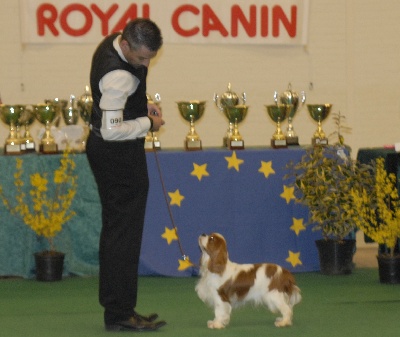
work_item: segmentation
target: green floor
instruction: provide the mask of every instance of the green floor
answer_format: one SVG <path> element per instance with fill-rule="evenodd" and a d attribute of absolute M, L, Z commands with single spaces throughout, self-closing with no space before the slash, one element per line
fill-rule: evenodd
<path fill-rule="evenodd" d="M 212 312 L 198 299 L 194 289 L 196 278 L 141 277 L 138 311 L 142 313 L 158 312 L 169 324 L 156 332 L 144 333 L 168 337 L 243 336 L 285 336 L 308 337 L 313 336 L 324 337 L 341 336 L 396 337 L 400 336 L 400 285 L 383 285 L 379 283 L 377 269 L 356 269 L 350 276 L 324 276 L 318 273 L 296 274 L 297 282 L 302 290 L 303 300 L 294 310 L 294 325 L 288 328 L 276 328 L 273 323 L 275 316 L 262 308 L 245 307 L 234 311 L 230 325 L 224 330 L 219 331 L 209 330 L 206 326 L 206 321 L 212 317 Z M 79 337 L 104 336 L 114 334 L 104 330 L 102 322 L 102 308 L 98 305 L 97 296 L 98 278 L 66 278 L 60 282 L 52 283 L 44 283 L 33 280 L 0 279 L 0 336 L 49 337 L 68 336 Z"/>

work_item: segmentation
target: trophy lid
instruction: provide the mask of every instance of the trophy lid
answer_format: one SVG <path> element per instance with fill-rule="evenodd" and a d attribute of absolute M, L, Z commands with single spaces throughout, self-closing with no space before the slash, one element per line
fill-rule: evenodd
<path fill-rule="evenodd" d="M 238 104 L 239 104 L 239 97 L 236 93 L 231 90 L 231 83 L 228 83 L 228 87 L 226 92 L 221 95 L 220 102 L 222 107 L 230 106 L 234 106 Z"/>
<path fill-rule="evenodd" d="M 85 92 L 80 96 L 79 100 L 80 102 L 85 104 L 86 103 L 92 103 L 93 101 L 92 95 L 91 94 L 90 89 L 88 85 L 86 85 L 85 88 Z"/>

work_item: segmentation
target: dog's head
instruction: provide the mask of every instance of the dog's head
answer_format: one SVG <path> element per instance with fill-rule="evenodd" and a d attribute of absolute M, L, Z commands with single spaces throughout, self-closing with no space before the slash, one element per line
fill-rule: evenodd
<path fill-rule="evenodd" d="M 217 233 L 208 234 L 202 234 L 199 238 L 199 245 L 202 252 L 202 256 L 201 261 L 202 266 L 208 268 L 209 271 L 213 273 L 222 274 L 225 270 L 228 259 L 227 245 L 225 239 L 221 234 Z"/>

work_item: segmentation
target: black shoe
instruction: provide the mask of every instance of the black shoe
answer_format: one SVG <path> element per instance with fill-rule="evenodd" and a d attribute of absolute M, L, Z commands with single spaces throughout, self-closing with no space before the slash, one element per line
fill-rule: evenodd
<path fill-rule="evenodd" d="M 135 312 L 133 316 L 137 318 L 142 321 L 149 322 L 153 322 L 158 318 L 158 314 L 154 313 L 150 314 L 146 316 L 141 315 Z"/>
<path fill-rule="evenodd" d="M 141 320 L 136 317 L 132 317 L 127 320 L 105 325 L 105 329 L 108 331 L 138 331 L 136 332 L 145 331 L 154 331 L 167 324 L 166 323 L 165 321 L 151 322 L 147 322 L 143 320 Z"/>

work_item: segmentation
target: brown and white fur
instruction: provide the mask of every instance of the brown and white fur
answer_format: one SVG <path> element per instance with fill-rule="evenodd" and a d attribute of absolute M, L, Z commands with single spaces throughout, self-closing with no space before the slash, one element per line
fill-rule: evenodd
<path fill-rule="evenodd" d="M 229 260 L 226 241 L 222 235 L 217 233 L 213 233 L 209 235 L 203 234 L 199 237 L 199 245 L 202 252 L 200 263 L 200 278 L 195 289 L 200 299 L 214 309 L 215 318 L 207 323 L 208 328 L 215 329 L 225 328 L 229 322 L 232 309 L 238 306 L 249 302 L 258 305 L 265 305 L 274 313 L 280 312 L 282 316 L 275 319 L 275 326 L 280 327 L 292 325 L 293 306 L 301 301 L 300 289 L 296 285 L 294 277 L 289 271 L 276 264 L 263 263 L 257 264 L 238 264 Z"/>

